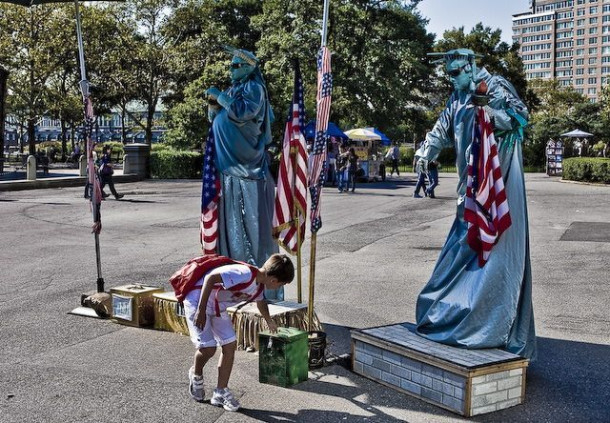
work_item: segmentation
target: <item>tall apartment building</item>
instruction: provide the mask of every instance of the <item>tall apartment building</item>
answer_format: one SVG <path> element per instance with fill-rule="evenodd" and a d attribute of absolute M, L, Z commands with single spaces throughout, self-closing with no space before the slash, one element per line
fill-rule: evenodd
<path fill-rule="evenodd" d="M 529 12 L 513 15 L 513 40 L 521 44 L 520 53 L 524 66 L 527 79 L 556 79 L 562 86 L 572 86 L 580 93 L 585 95 L 593 102 L 597 101 L 601 92 L 601 87 L 607 83 L 610 76 L 610 0 L 529 0 Z"/>

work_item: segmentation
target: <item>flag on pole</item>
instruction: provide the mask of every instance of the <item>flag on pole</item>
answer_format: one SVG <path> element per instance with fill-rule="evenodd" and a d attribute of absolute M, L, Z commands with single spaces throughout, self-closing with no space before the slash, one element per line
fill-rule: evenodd
<path fill-rule="evenodd" d="M 317 96 L 316 131 L 311 153 L 309 157 L 309 185 L 311 201 L 311 231 L 315 233 L 319 230 L 322 225 L 320 210 L 321 210 L 321 201 L 320 194 L 325 181 L 327 161 L 326 163 L 328 137 L 327 132 L 331 102 L 332 86 L 332 79 L 330 57 L 330 52 L 326 46 L 322 46 L 319 51 L 317 63 L 318 73 Z"/>
<path fill-rule="evenodd" d="M 468 225 L 467 241 L 470 247 L 478 253 L 480 267 L 484 266 L 490 255 L 492 248 L 498 241 L 502 233 L 511 226 L 511 219 L 497 149 L 497 145 L 493 133 L 493 128 L 489 116 L 482 107 L 477 107 L 473 138 L 469 160 L 464 218 Z"/>
<path fill-rule="evenodd" d="M 273 234 L 280 245 L 290 253 L 295 254 L 299 248 L 297 235 L 300 235 L 301 244 L 303 242 L 306 223 L 307 191 L 307 155 L 305 138 L 302 132 L 305 118 L 304 104 L 303 85 L 298 61 L 295 67 L 294 88 L 292 103 L 285 129 L 275 202 L 275 208 L 273 220 Z"/>
<path fill-rule="evenodd" d="M 93 232 L 99 234 L 101 231 L 101 216 L 100 209 L 102 198 L 102 193 L 99 178 L 93 158 L 93 153 L 95 145 L 92 140 L 91 136 L 95 122 L 93 107 L 90 97 L 86 96 L 83 100 L 84 104 L 84 115 L 85 137 L 87 145 L 87 164 L 88 182 L 87 193 L 91 199 L 91 206 L 93 217 Z"/>
<path fill-rule="evenodd" d="M 215 145 L 212 127 L 210 127 L 203 163 L 202 178 L 202 200 L 200 226 L 200 240 L 204 255 L 213 254 L 217 253 L 218 229 L 218 210 L 220 198 L 220 179 L 215 164 Z"/>

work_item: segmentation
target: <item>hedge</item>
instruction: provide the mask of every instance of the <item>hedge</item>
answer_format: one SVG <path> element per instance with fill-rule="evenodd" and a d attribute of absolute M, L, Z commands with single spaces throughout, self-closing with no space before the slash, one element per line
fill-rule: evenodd
<path fill-rule="evenodd" d="M 563 163 L 563 172 L 562 179 L 568 180 L 594 182 L 610 184 L 610 158 L 604 158 L 574 157 L 576 158 L 566 158 Z"/>
<path fill-rule="evenodd" d="M 203 154 L 189 151 L 182 151 L 169 149 L 167 150 L 155 151 L 151 152 L 150 163 L 151 174 L 153 178 L 168 179 L 200 179 L 203 161 Z"/>

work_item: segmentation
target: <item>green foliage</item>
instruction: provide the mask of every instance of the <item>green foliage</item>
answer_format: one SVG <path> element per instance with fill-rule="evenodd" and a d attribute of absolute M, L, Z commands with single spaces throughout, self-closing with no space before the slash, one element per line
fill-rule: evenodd
<path fill-rule="evenodd" d="M 405 165 L 408 167 L 412 165 L 414 158 L 414 154 L 415 150 L 411 147 L 404 146 L 400 146 L 399 148 L 400 154 L 400 160 L 399 158 L 400 163 Z"/>
<path fill-rule="evenodd" d="M 610 158 L 583 158 L 579 157 L 565 159 L 563 163 L 563 174 L 562 179 L 567 180 L 594 182 L 610 184 Z"/>
<path fill-rule="evenodd" d="M 194 179 L 201 178 L 201 172 L 203 161 L 203 154 L 187 151 L 179 151 L 168 149 L 160 151 L 152 151 L 150 159 L 151 175 L 156 178 L 167 179 Z"/>

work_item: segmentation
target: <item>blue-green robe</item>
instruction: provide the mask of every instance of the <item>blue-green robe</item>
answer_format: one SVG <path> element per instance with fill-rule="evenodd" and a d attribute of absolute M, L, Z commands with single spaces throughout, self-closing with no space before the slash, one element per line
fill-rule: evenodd
<path fill-rule="evenodd" d="M 266 147 L 271 141 L 271 126 L 272 115 L 264 82 L 258 71 L 251 78 L 235 83 L 218 97 L 218 102 L 222 107 L 213 117 L 213 128 L 216 145 L 216 163 L 221 179 L 221 197 L 219 209 L 219 254 L 250 263 L 260 267 L 273 254 L 278 252 L 278 247 L 272 236 L 272 221 L 274 209 L 275 184 L 269 170 Z M 265 298 L 283 300 L 283 287 L 278 290 L 265 290 Z"/>
<path fill-rule="evenodd" d="M 503 78 L 489 74 L 484 68 L 477 75 L 477 81 L 483 79 L 488 84 L 490 100 L 488 110 L 495 123 L 494 135 L 498 144 L 499 156 L 512 223 L 493 248 L 488 262 L 481 268 L 478 264 L 477 253 L 469 247 L 467 240 L 467 224 L 464 220 L 464 197 L 466 193 L 468 160 L 472 139 L 475 109 L 470 101 L 471 93 L 455 91 L 417 155 L 429 160 L 436 158 L 443 147 L 456 148 L 459 180 L 457 190 L 459 196 L 456 217 L 431 277 L 417 299 L 416 311 L 417 329 L 419 334 L 437 342 L 469 348 L 487 348 L 498 347 L 531 359 L 535 358 L 536 348 L 532 298 L 532 281 L 530 259 L 527 206 L 522 163 L 522 151 L 523 129 L 527 122 L 528 111 L 510 83 Z"/>

